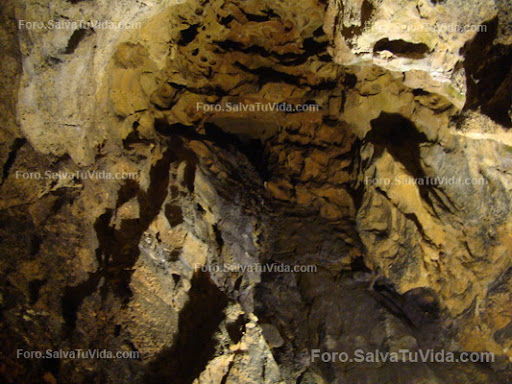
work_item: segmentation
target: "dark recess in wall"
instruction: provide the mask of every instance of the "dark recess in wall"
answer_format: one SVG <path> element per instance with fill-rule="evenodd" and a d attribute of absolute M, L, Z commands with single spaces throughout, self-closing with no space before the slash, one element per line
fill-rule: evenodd
<path fill-rule="evenodd" d="M 512 45 L 493 44 L 498 32 L 498 19 L 496 18 L 484 24 L 485 30 L 480 31 L 473 40 L 465 45 L 461 52 L 465 59 L 463 64 L 466 73 L 467 97 L 465 109 L 474 110 L 478 109 L 496 122 L 512 129 L 512 121 L 508 113 L 512 104 Z"/>
<path fill-rule="evenodd" d="M 428 179 L 421 165 L 420 144 L 428 142 L 427 137 L 422 133 L 418 131 L 416 127 L 411 121 L 399 114 L 391 114 L 382 112 L 379 117 L 371 121 L 372 128 L 367 134 L 364 141 L 372 143 L 375 147 L 375 158 L 379 158 L 386 148 L 396 162 L 400 162 L 407 170 L 412 177 L 416 179 Z M 433 205 L 431 198 L 437 196 L 431 185 L 426 185 L 418 184 L 421 196 L 429 205 Z"/>
<path fill-rule="evenodd" d="M 399 57 L 403 57 L 415 59 L 419 59 L 424 58 L 426 54 L 430 51 L 429 47 L 423 43 L 413 43 L 405 41 L 401 39 L 397 40 L 389 40 L 388 38 L 384 38 L 375 43 L 374 48 L 374 52 L 380 52 L 386 50 L 390 52 Z"/>
<path fill-rule="evenodd" d="M 93 32 L 94 34 L 94 30 L 89 28 L 81 28 L 74 31 L 69 40 L 66 48 L 64 52 L 66 54 L 70 54 L 74 53 L 80 43 L 85 37 L 90 36 Z"/>

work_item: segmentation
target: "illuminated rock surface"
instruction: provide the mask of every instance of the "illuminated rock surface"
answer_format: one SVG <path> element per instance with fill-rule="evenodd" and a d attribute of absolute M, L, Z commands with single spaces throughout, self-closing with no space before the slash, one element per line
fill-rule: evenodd
<path fill-rule="evenodd" d="M 48 6 L 35 1 L 10 0 L 1 8 L 0 27 L 2 103 L 0 114 L 0 239 L 1 381 L 8 383 L 171 383 L 175 384 L 294 383 L 504 383 L 511 379 L 512 317 L 512 205 L 511 10 L 506 1 L 349 0 L 241 1 L 50 1 Z M 494 352 L 494 364 L 312 362 L 311 351 L 429 350 Z M 16 350 L 79 349 L 138 351 L 141 359 L 99 360 L 16 359 Z M 75 20 L 109 21 L 134 26 L 123 30 L 88 24 L 81 29 L 31 27 L 28 22 L 63 23 Z M 282 265 L 315 267 L 316 272 L 261 272 L 258 268 L 230 269 L 222 266 Z M 290 113 L 260 109 L 275 104 L 315 106 L 308 111 Z M 461 31 L 455 25 L 486 27 Z M 99 176 L 136 174 L 126 179 Z M 62 177 L 81 170 L 83 177 Z"/>

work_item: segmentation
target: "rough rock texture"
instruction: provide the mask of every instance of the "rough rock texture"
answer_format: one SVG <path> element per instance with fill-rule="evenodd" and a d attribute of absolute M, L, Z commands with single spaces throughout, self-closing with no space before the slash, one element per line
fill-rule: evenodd
<path fill-rule="evenodd" d="M 333 24 L 335 60 L 341 64 L 360 64 L 363 60 L 378 67 L 363 67 L 358 74 L 358 83 L 348 94 L 343 117 L 350 122 L 361 140 L 359 186 L 364 192 L 358 212 L 358 231 L 366 248 L 366 260 L 374 270 L 392 282 L 401 294 L 421 286 L 435 289 L 443 307 L 456 319 L 457 337 L 463 348 L 508 352 L 508 346 L 499 335 L 510 320 L 497 325 L 503 309 L 494 300 L 496 286 L 510 266 L 510 238 L 508 150 L 511 136 L 497 122 L 510 127 L 510 46 L 502 43 L 510 34 L 510 24 L 502 3 L 498 3 L 499 15 L 493 13 L 493 4 L 476 3 L 412 1 L 401 4 L 381 3 L 357 2 L 332 3 L 328 14 L 334 14 L 342 22 Z M 416 58 L 421 40 L 418 32 L 424 24 L 435 25 L 438 31 L 448 21 L 457 25 L 485 24 L 486 28 L 478 33 L 450 33 L 448 40 L 440 34 L 428 37 L 429 49 Z M 467 112 L 459 115 L 460 103 L 438 83 L 448 82 L 448 87 L 457 87 L 456 68 L 465 69 L 466 85 L 458 88 L 466 97 L 465 110 L 478 109 L 489 117 Z M 411 178 L 419 180 L 439 180 L 425 184 L 409 182 Z M 374 55 L 365 53 L 366 44 L 373 47 Z M 367 20 L 369 28 L 358 30 Z M 464 181 L 443 182 L 443 178 Z M 380 39 L 386 33 L 386 46 Z M 383 52 L 393 53 L 383 58 Z M 405 25 L 415 28 L 396 28 Z M 390 43 L 401 40 L 401 45 Z"/>
<path fill-rule="evenodd" d="M 487 32 L 488 26 L 484 24 L 495 18 L 498 12 L 494 0 L 476 2 L 415 0 L 389 1 L 358 0 L 356 1 L 330 1 L 327 13 L 326 31 L 334 42 L 333 57 L 335 62 L 345 65 L 365 65 L 374 64 L 389 70 L 407 74 L 410 83 L 418 83 L 425 90 L 449 97 L 455 105 L 460 107 L 464 104 L 463 96 L 465 92 L 464 73 L 460 64 L 462 60 L 462 47 L 480 31 Z"/>
<path fill-rule="evenodd" d="M 0 66 L 0 84 L 2 91 L 0 117 L 0 123 L 2 127 L 0 131 L 0 163 L 6 170 L 12 160 L 9 160 L 9 154 L 15 152 L 21 145 L 23 141 L 16 123 L 16 112 L 17 92 L 19 85 L 19 80 L 21 73 L 21 57 L 18 45 L 17 38 L 16 20 L 14 14 L 14 5 L 8 1 L 0 11 L 0 19 L 2 26 L 0 29 L 0 46 L 4 56 Z M 7 172 L 5 170 L 0 177 L 0 183 L 3 182 Z"/>
<path fill-rule="evenodd" d="M 174 383 L 178 384 L 283 383 L 485 383 L 510 381 L 512 337 L 510 177 L 512 139 L 511 132 L 510 5 L 505 1 L 315 1 L 122 1 L 54 1 L 48 6 L 32 1 L 10 1 L 1 9 L 2 87 L 0 174 L 0 295 L 2 355 L 0 377 L 5 383 Z M 383 350 L 442 348 L 455 352 L 488 350 L 498 356 L 494 364 L 380 363 L 326 363 L 310 361 L 311 349 L 326 351 Z M 16 349 L 28 350 L 104 348 L 113 351 L 138 351 L 140 359 L 103 360 L 77 359 L 16 359 Z M 78 30 L 17 28 L 20 21 L 106 20 L 133 24 L 134 29 L 106 29 L 92 25 Z M 209 105 L 254 105 L 260 104 L 317 105 L 308 112 L 265 112 L 247 109 L 216 111 Z M 30 172 L 44 175 L 48 172 L 132 173 L 138 176 L 123 180 L 92 177 L 23 177 Z M 264 272 L 240 268 L 247 265 L 315 266 L 316 273 Z M 486 32 L 438 30 L 439 23 L 486 24 Z M 445 182 L 452 177 L 478 180 L 475 184 Z"/>

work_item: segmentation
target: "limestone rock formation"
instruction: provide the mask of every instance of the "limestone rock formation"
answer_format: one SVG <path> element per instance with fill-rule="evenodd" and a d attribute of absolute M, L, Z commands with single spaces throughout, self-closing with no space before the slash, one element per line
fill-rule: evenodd
<path fill-rule="evenodd" d="M 512 260 L 511 171 L 512 162 L 511 7 L 507 0 L 328 0 L 142 0 L 110 1 L 51 0 L 46 4 L 31 0 L 8 0 L 0 11 L 1 81 L 0 138 L 0 294 L 1 382 L 9 383 L 329 384 L 334 383 L 503 383 L 512 381 Z M 324 361 L 313 353 L 396 352 L 400 350 L 493 353 L 493 362 Z M 95 349 L 132 353 L 132 359 L 27 358 L 18 351 L 67 351 Z"/>

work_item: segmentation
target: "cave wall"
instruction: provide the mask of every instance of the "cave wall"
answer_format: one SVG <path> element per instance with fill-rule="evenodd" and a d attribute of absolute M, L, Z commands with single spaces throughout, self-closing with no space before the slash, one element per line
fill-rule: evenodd
<path fill-rule="evenodd" d="M 117 5 L 102 1 L 53 1 L 49 7 L 30 1 L 10 2 L 2 11 L 2 48 L 11 55 L 3 63 L 3 106 L 1 208 L 3 360 L 1 374 L 5 382 L 80 382 L 285 383 L 378 382 L 383 378 L 405 383 L 413 379 L 435 382 L 489 382 L 508 372 L 510 313 L 510 149 L 512 142 L 505 119 L 510 118 L 509 17 L 504 2 L 397 2 L 303 0 L 292 5 L 287 2 L 127 1 Z M 352 347 L 392 349 L 442 346 L 451 350 L 493 351 L 500 359 L 493 367 L 423 365 L 419 368 L 386 364 L 364 367 L 345 364 L 312 364 L 308 356 L 310 349 L 346 350 Z M 140 361 L 21 361 L 14 358 L 16 349 L 97 348 L 139 351 Z M 140 29 L 17 30 L 17 21 L 95 19 L 140 23 Z M 213 112 L 197 107 L 198 103 L 258 103 L 317 104 L 318 111 L 305 113 Z M 492 38 L 477 32 L 424 34 L 395 29 L 398 24 L 454 22 L 495 25 Z M 314 264 L 319 272 L 314 274 L 201 271 L 221 265 L 256 263 Z M 54 172 L 98 171 L 135 173 L 131 180 L 63 179 L 25 179 L 19 174 Z M 405 178 L 471 178 L 484 181 L 482 185 L 378 183 Z M 483 43 L 488 49 L 488 58 L 480 63 L 474 57 Z M 488 96 L 480 97 L 480 84 L 490 84 Z M 506 75 L 488 79 L 489 67 Z M 421 305 L 426 299 L 436 304 L 426 309 Z"/>

